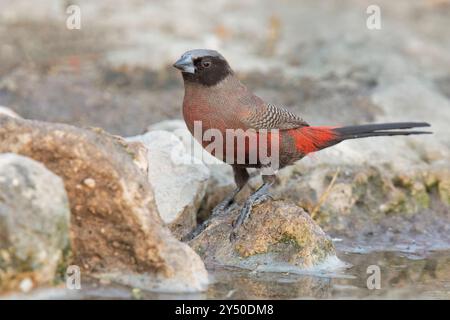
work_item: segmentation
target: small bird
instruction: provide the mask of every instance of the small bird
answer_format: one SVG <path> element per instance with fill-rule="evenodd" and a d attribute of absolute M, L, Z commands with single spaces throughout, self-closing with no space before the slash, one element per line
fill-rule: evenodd
<path fill-rule="evenodd" d="M 199 121 L 202 125 L 202 133 L 212 129 L 221 132 L 225 138 L 227 129 L 239 130 L 252 130 L 257 138 L 262 136 L 262 132 L 275 129 L 279 130 L 278 135 L 279 169 L 289 165 L 311 153 L 332 146 L 344 140 L 377 136 L 389 136 L 432 133 L 425 131 L 403 130 L 418 127 L 429 127 L 429 123 L 421 122 L 401 122 L 338 127 L 334 126 L 311 126 L 300 117 L 282 107 L 267 103 L 250 91 L 246 86 L 241 83 L 223 56 L 215 50 L 203 49 L 186 51 L 173 66 L 181 71 L 184 82 L 185 93 L 183 104 L 183 116 L 189 130 L 194 136 L 194 123 Z M 238 187 L 213 209 L 211 217 L 226 212 L 234 202 L 235 197 L 245 185 L 249 179 L 247 168 L 261 168 L 265 165 L 258 159 L 250 163 L 249 158 L 250 147 L 247 145 L 242 151 L 244 161 L 239 163 L 235 160 L 240 156 L 235 144 L 224 141 L 223 152 L 210 152 L 216 157 L 231 164 L 233 169 L 235 182 Z M 275 180 L 275 173 L 263 175 L 263 183 L 245 202 L 238 217 L 234 222 L 230 240 L 234 240 L 237 235 L 237 231 L 250 215 L 253 206 L 264 201 L 269 197 L 269 189 Z M 189 240 L 195 237 L 208 226 L 210 220 L 207 220 L 183 240 Z M 231 163 L 224 155 L 231 147 L 233 154 Z M 205 149 L 211 142 L 201 138 L 200 142 Z"/>

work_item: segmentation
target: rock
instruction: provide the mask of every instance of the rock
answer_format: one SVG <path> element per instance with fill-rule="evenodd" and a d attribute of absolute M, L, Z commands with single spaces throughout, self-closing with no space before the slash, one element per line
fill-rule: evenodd
<path fill-rule="evenodd" d="M 149 132 L 144 135 L 128 138 L 127 141 L 134 142 L 139 141 L 147 148 L 148 176 L 148 180 L 152 186 L 155 194 L 155 198 L 159 213 L 164 222 L 168 225 L 175 237 L 179 239 L 191 232 L 195 227 L 197 223 L 197 212 L 206 190 L 209 174 L 209 170 L 202 162 L 195 162 L 187 152 L 181 140 L 175 135 L 167 131 L 158 130 Z"/>
<path fill-rule="evenodd" d="M 40 284 L 48 284 L 56 279 L 58 265 L 63 262 L 66 253 L 69 248 L 69 236 L 70 210 L 67 196 L 62 179 L 57 176 L 40 163 L 26 157 L 10 153 L 0 153 L 0 290 L 20 290 L 26 292 Z"/>
<path fill-rule="evenodd" d="M 229 214 L 214 218 L 209 226 L 197 237 L 190 242 L 191 247 L 202 257 L 207 265 L 220 265 L 233 266 L 248 269 L 255 269 L 259 271 L 296 272 L 325 268 L 329 269 L 333 263 L 335 268 L 342 265 L 336 255 L 332 241 L 312 219 L 300 207 L 288 202 L 270 200 L 254 207 L 251 216 L 239 230 L 236 242 L 230 242 L 229 236 L 232 229 L 231 225 L 240 210 L 236 209 Z"/>
<path fill-rule="evenodd" d="M 178 132 L 180 131 L 178 130 L 187 130 L 187 126 L 183 120 L 175 119 L 173 120 L 165 120 L 151 125 L 146 128 L 146 132 L 159 130 L 173 132 L 171 133 Z"/>
<path fill-rule="evenodd" d="M 146 174 L 148 174 L 148 169 L 149 167 L 147 155 L 148 151 L 146 147 L 140 142 L 127 142 L 125 139 L 121 138 L 120 140 L 127 144 L 127 149 L 131 150 L 133 157 L 134 163 Z"/>
<path fill-rule="evenodd" d="M 15 118 L 21 118 L 17 113 L 10 109 L 6 107 L 2 106 L 0 106 L 0 115 L 3 115 Z"/>
<path fill-rule="evenodd" d="M 276 199 L 289 199 L 310 211 L 315 211 L 314 219 L 328 234 L 342 239 L 341 245 L 349 250 L 353 250 L 355 241 L 363 247 L 380 250 L 414 243 L 415 248 L 446 247 L 450 244 L 450 217 L 448 213 L 448 204 L 450 173 L 447 165 L 408 165 L 403 170 L 380 164 L 369 165 L 353 164 L 334 164 L 325 159 L 320 161 L 316 159 L 313 167 L 306 161 L 280 171 L 276 184 L 271 191 Z"/>
<path fill-rule="evenodd" d="M 164 291 L 203 291 L 208 283 L 207 273 L 201 260 L 187 245 L 177 241 L 163 225 L 155 204 L 153 191 L 146 177 L 134 162 L 136 157 L 132 149 L 124 142 L 107 134 L 101 130 L 87 130 L 65 125 L 0 117 L 0 152 L 13 152 L 27 156 L 43 163 L 52 171 L 63 179 L 71 207 L 71 242 L 73 253 L 73 264 L 78 265 L 83 271 L 98 277 L 106 277 L 114 281 L 127 284 L 147 290 Z"/>
<path fill-rule="evenodd" d="M 210 167 L 216 165 L 230 167 L 224 163 L 213 156 L 202 147 L 199 142 L 196 141 L 188 129 L 184 121 L 182 120 L 166 120 L 168 121 L 163 121 L 150 126 L 147 128 L 147 132 L 156 131 L 168 131 L 172 133 L 178 137 L 182 142 L 184 146 L 187 153 L 193 158 L 192 160 L 196 163 L 203 163 Z"/>
<path fill-rule="evenodd" d="M 199 221 L 203 221 L 207 219 L 211 213 L 214 207 L 224 199 L 226 195 L 230 194 L 236 187 L 233 176 L 233 172 L 231 166 L 224 164 L 222 165 L 217 165 L 209 166 L 211 174 L 208 183 L 203 201 L 197 215 Z"/>
<path fill-rule="evenodd" d="M 201 206 L 197 214 L 198 221 L 204 221 L 209 215 L 212 209 L 229 193 L 236 187 L 234 181 L 232 167 L 219 160 L 203 149 L 201 145 L 195 140 L 187 128 L 183 120 L 167 120 L 155 124 L 148 127 L 146 131 L 150 132 L 160 130 L 169 131 L 178 137 L 183 143 L 187 155 L 190 155 L 194 163 L 201 167 L 205 164 L 209 170 L 209 178 Z"/>

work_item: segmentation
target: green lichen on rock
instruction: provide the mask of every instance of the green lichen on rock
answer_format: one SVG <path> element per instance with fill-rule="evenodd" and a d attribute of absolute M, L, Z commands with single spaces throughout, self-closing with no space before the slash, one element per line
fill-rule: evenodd
<path fill-rule="evenodd" d="M 438 184 L 438 188 L 439 194 L 441 201 L 447 205 L 450 205 L 450 179 L 446 178 L 442 178 L 439 182 Z"/>
<path fill-rule="evenodd" d="M 315 247 L 312 252 L 312 256 L 313 255 L 315 260 L 318 261 L 323 261 L 329 256 L 329 252 L 331 252 L 335 250 L 334 247 L 332 240 L 329 238 L 322 242 L 322 246 L 320 247 Z"/>
<path fill-rule="evenodd" d="M 393 178 L 393 182 L 397 189 L 399 189 L 405 193 L 405 201 L 406 205 L 403 212 L 411 214 L 419 211 L 422 209 L 429 208 L 431 199 L 430 200 L 429 190 L 427 186 L 427 182 L 425 178 L 423 173 L 410 173 L 409 175 L 405 174 L 398 174 Z"/>
<path fill-rule="evenodd" d="M 419 207 L 420 208 L 429 208 L 431 200 L 426 188 L 425 184 L 418 182 L 413 185 L 413 186 L 411 190 L 411 194 L 413 198 Z"/>
<path fill-rule="evenodd" d="M 68 245 L 63 251 L 60 259 L 57 266 L 55 274 L 55 278 L 53 280 L 53 284 L 56 285 L 63 282 L 66 276 L 67 268 L 70 264 L 70 262 L 72 259 L 72 251 L 70 246 Z"/>
<path fill-rule="evenodd" d="M 388 214 L 398 214 L 403 213 L 407 214 L 410 213 L 410 207 L 409 209 L 407 198 L 405 193 L 399 190 L 393 190 L 392 194 L 389 197 L 388 201 L 381 205 L 380 208 L 383 213 Z"/>
<path fill-rule="evenodd" d="M 439 167 L 424 173 L 423 176 L 425 186 L 428 193 L 429 194 L 436 190 L 440 201 L 444 204 L 448 206 L 450 205 L 450 170 L 447 168 L 439 168 Z"/>
<path fill-rule="evenodd" d="M 388 176 L 382 174 L 378 167 L 371 167 L 367 169 L 361 168 L 354 172 L 354 177 L 352 182 L 351 180 L 353 194 L 355 195 L 355 207 L 351 209 L 354 213 L 356 211 L 360 212 L 363 211 L 370 215 L 373 219 L 377 220 L 382 219 L 386 212 L 400 212 L 405 209 L 404 196 L 394 186 Z"/>
<path fill-rule="evenodd" d="M 295 248 L 300 249 L 301 247 L 299 243 L 295 237 L 289 234 L 285 233 L 286 234 L 283 234 L 280 240 L 280 242 L 290 246 L 294 246 Z"/>
<path fill-rule="evenodd" d="M 194 250 L 200 257 L 203 257 L 205 254 L 205 248 L 202 246 L 197 246 L 199 247 L 195 247 Z"/>
<path fill-rule="evenodd" d="M 371 168 L 369 172 L 363 172 L 357 173 L 353 182 L 353 189 L 358 198 L 355 203 L 357 207 L 371 213 L 374 217 L 383 218 L 379 213 L 388 214 L 398 214 L 413 215 L 430 206 L 431 200 L 427 183 L 422 175 L 414 172 L 407 174 L 398 174 L 394 175 L 390 172 L 383 172 L 379 169 Z"/>

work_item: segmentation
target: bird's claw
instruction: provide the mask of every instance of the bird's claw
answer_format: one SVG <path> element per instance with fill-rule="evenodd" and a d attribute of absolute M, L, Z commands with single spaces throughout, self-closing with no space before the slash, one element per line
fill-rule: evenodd
<path fill-rule="evenodd" d="M 196 237 L 204 230 L 209 226 L 210 222 L 210 220 L 208 219 L 203 222 L 203 223 L 199 225 L 191 232 L 183 237 L 182 237 L 181 241 L 186 242 L 187 242 L 195 238 Z"/>
<path fill-rule="evenodd" d="M 227 214 L 233 207 L 234 203 L 234 197 L 240 189 L 236 189 L 233 193 L 228 196 L 215 207 L 212 211 L 210 217 L 201 224 L 196 227 L 192 232 L 182 238 L 182 241 L 186 242 L 191 240 L 198 236 L 198 235 L 208 227 L 210 223 L 213 218 L 218 216 Z"/>
<path fill-rule="evenodd" d="M 266 193 L 268 194 L 264 194 L 254 201 L 252 206 L 254 206 L 262 203 L 270 199 L 273 200 L 273 198 L 270 194 Z"/>
<path fill-rule="evenodd" d="M 237 188 L 223 200 L 218 204 L 216 206 L 212 211 L 211 213 L 211 217 L 213 217 L 228 213 L 234 204 L 235 204 L 234 199 L 236 195 L 240 190 L 240 188 Z"/>
<path fill-rule="evenodd" d="M 246 202 L 241 210 L 237 219 L 233 221 L 232 226 L 233 228 L 231 233 L 230 234 L 230 241 L 232 241 L 236 240 L 238 231 L 239 229 L 249 216 L 252 208 L 252 207 L 253 206 Z"/>
<path fill-rule="evenodd" d="M 230 235 L 230 242 L 236 240 L 238 231 L 241 226 L 246 222 L 254 206 L 259 204 L 269 199 L 272 199 L 272 196 L 267 192 L 267 188 L 264 187 L 252 194 L 249 198 L 244 204 L 236 220 L 232 224 L 233 229 Z"/>
<path fill-rule="evenodd" d="M 234 202 L 232 201 L 228 201 L 226 202 L 222 202 L 217 205 L 212 211 L 211 213 L 211 217 L 215 217 L 217 216 L 224 215 L 230 211 L 230 210 L 233 206 Z"/>
<path fill-rule="evenodd" d="M 230 242 L 234 242 L 237 238 L 237 230 L 234 230 L 234 228 L 230 234 L 229 238 Z"/>

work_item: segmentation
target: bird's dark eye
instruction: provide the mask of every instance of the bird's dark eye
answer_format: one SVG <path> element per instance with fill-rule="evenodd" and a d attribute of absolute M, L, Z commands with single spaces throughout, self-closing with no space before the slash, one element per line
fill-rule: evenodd
<path fill-rule="evenodd" d="M 211 66 L 211 62 L 206 60 L 205 61 L 201 61 L 203 62 L 201 63 L 204 68 L 209 68 Z"/>

